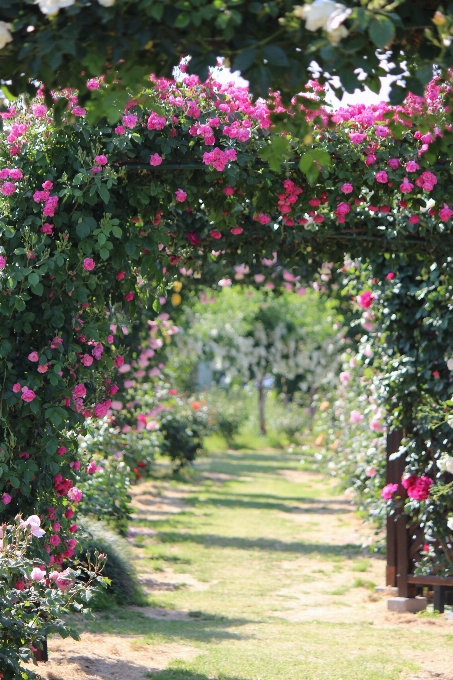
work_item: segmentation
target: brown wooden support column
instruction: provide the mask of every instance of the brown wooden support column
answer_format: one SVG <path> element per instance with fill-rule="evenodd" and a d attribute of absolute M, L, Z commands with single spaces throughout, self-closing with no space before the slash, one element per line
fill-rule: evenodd
<path fill-rule="evenodd" d="M 400 539 L 403 538 L 403 543 L 406 550 L 406 564 L 407 562 L 407 532 L 404 539 L 402 527 L 405 531 L 406 523 L 405 517 L 399 517 L 395 514 L 387 517 L 387 556 L 386 579 L 386 585 L 392 587 L 400 586 L 397 582 L 397 574 L 401 574 L 402 560 L 401 550 L 399 549 Z M 386 477 L 386 484 L 393 483 L 400 484 L 402 475 L 405 467 L 405 460 L 404 456 L 400 457 L 395 460 L 390 460 L 390 456 L 397 451 L 401 443 L 403 436 L 403 429 L 395 429 L 387 435 L 387 443 L 386 452 L 387 456 Z M 400 585 L 404 588 L 403 581 Z M 405 574 L 408 574 L 407 568 Z"/>

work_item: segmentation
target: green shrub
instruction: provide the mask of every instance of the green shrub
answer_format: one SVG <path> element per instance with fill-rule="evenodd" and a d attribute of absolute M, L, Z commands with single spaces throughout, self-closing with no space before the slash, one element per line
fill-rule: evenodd
<path fill-rule="evenodd" d="M 93 554 L 96 550 L 106 555 L 107 559 L 103 572 L 103 576 L 109 579 L 110 583 L 105 591 L 95 596 L 92 608 L 99 609 L 108 608 L 117 604 L 121 605 L 128 604 L 142 605 L 146 603 L 146 598 L 138 581 L 137 575 L 132 563 L 132 559 L 129 546 L 126 540 L 113 531 L 106 523 L 83 517 L 80 521 L 80 528 L 79 547 L 81 552 L 80 559 L 84 562 L 88 554 Z"/>

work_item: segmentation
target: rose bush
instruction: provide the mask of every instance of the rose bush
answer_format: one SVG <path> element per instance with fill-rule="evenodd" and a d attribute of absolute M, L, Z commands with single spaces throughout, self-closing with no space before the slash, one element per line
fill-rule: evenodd
<path fill-rule="evenodd" d="M 2 524 L 0 543 L 0 665 L 4 680 L 18 680 L 39 678 L 30 668 L 25 668 L 23 664 L 34 660 L 33 652 L 42 647 L 48 636 L 52 634 L 79 639 L 78 632 L 62 620 L 69 612 L 90 613 L 86 606 L 96 589 L 105 587 L 106 583 L 101 574 L 105 560 L 102 555 L 95 555 L 83 569 L 49 569 L 43 561 L 33 556 L 36 551 L 35 536 L 41 540 L 45 533 L 40 527 L 41 522 L 38 516 L 32 515 L 25 521 L 19 515 L 11 524 Z"/>

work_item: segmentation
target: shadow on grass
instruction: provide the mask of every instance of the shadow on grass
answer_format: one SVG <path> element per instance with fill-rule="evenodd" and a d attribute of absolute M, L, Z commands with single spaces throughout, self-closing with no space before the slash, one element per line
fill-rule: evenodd
<path fill-rule="evenodd" d="M 187 670 L 179 669 L 168 669 L 155 673 L 148 673 L 145 677 L 157 680 L 211 680 L 212 676 L 209 676 Z M 222 674 L 219 678 L 219 680 L 244 680 L 238 676 L 227 676 Z"/>
<path fill-rule="evenodd" d="M 194 543 L 208 547 L 232 548 L 251 551 L 256 550 L 283 552 L 287 553 L 291 552 L 303 555 L 315 553 L 325 556 L 332 555 L 355 555 L 361 553 L 363 550 L 361 546 L 357 544 L 347 544 L 335 545 L 319 543 L 289 542 L 263 538 L 251 539 L 239 537 L 235 537 L 221 536 L 213 534 L 207 534 L 181 533 L 164 531 L 158 535 L 162 543 L 169 543 L 176 544 L 185 542 Z"/>
<path fill-rule="evenodd" d="M 339 500 L 316 499 L 302 496 L 298 498 L 280 498 L 280 502 L 269 500 L 259 500 L 259 498 L 250 497 L 245 497 L 242 495 L 226 497 L 220 493 L 217 495 L 209 494 L 200 502 L 195 495 L 185 500 L 192 505 L 197 505 L 199 502 L 204 508 L 209 504 L 220 507 L 247 509 L 272 510 L 276 510 L 289 513 L 297 513 L 336 514 L 345 512 L 345 507 L 335 508 L 328 507 L 330 504 L 351 506 L 349 501 Z M 295 502 L 307 504 L 311 504 L 312 507 L 306 508 L 302 508 L 294 504 Z M 289 503 L 285 503 L 286 499 Z"/>
<path fill-rule="evenodd" d="M 248 639 L 249 635 L 243 635 L 230 629 L 249 624 L 251 620 L 243 618 L 229 618 L 225 616 L 217 616 L 201 611 L 189 612 L 189 617 L 180 619 L 168 618 L 151 618 L 137 609 L 118 607 L 107 612 L 100 612 L 96 614 L 96 620 L 92 622 L 83 621 L 81 629 L 96 634 L 129 635 L 141 636 L 152 639 L 164 637 L 170 639 L 175 638 L 179 640 L 204 642 L 215 641 Z M 170 614 L 172 610 L 168 610 Z"/>

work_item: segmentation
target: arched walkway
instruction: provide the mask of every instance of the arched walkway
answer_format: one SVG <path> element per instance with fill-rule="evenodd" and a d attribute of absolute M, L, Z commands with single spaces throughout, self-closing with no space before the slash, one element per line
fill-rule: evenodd
<path fill-rule="evenodd" d="M 450 647 L 453 620 L 387 612 L 385 598 L 374 593 L 374 586 L 384 584 L 385 559 L 369 556 L 363 545 L 372 539 L 372 531 L 361 523 L 349 501 L 335 491 L 332 481 L 314 470 L 314 451 L 290 452 L 272 450 L 243 450 L 223 452 L 199 459 L 191 481 L 177 482 L 166 477 L 134 487 L 135 516 L 129 532 L 138 570 L 149 597 L 149 607 L 101 612 L 96 623 L 88 625 L 81 644 L 54 639 L 50 645 L 53 659 L 44 672 L 45 680 L 139 680 L 147 676 L 161 680 L 408 680 L 453 677 Z"/>

